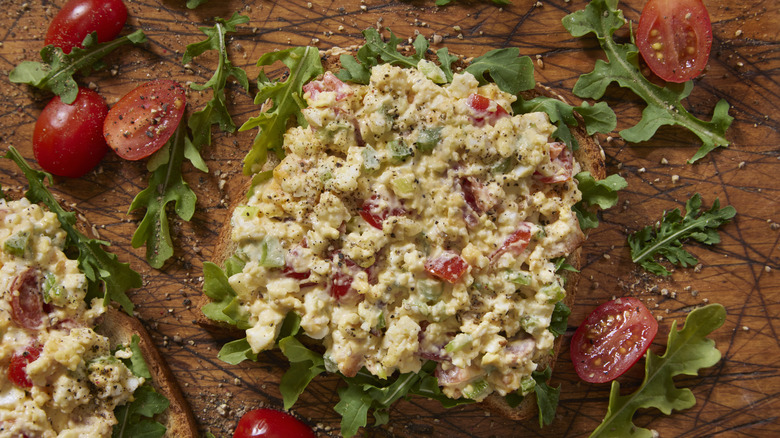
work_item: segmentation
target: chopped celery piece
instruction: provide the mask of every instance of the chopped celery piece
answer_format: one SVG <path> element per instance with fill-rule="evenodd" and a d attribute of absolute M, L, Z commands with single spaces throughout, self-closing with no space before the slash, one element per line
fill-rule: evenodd
<path fill-rule="evenodd" d="M 285 264 L 285 253 L 277 237 L 266 236 L 263 240 L 262 247 L 263 245 L 263 253 L 260 262 L 260 266 L 275 268 L 283 267 Z"/>
<path fill-rule="evenodd" d="M 368 174 L 372 173 L 380 168 L 381 164 L 376 155 L 376 150 L 371 147 L 370 145 L 366 145 L 361 152 L 363 160 L 362 168 L 364 172 Z"/>
<path fill-rule="evenodd" d="M 259 208 L 255 206 L 240 205 L 236 207 L 236 213 L 240 216 L 248 219 L 249 218 L 256 217 L 259 213 Z"/>
<path fill-rule="evenodd" d="M 323 183 L 333 178 L 333 175 L 331 171 L 329 170 L 325 170 L 325 171 L 320 173 L 320 179 Z"/>
<path fill-rule="evenodd" d="M 415 189 L 415 183 L 413 175 L 406 175 L 394 178 L 391 182 L 392 188 L 396 195 L 400 197 L 405 197 L 408 195 L 413 193 Z"/>
<path fill-rule="evenodd" d="M 458 333 L 453 340 L 448 343 L 445 347 L 445 351 L 450 353 L 458 351 L 462 349 L 472 342 L 473 340 L 470 334 L 464 333 Z"/>
<path fill-rule="evenodd" d="M 554 303 L 560 301 L 564 298 L 566 293 L 564 288 L 557 281 L 549 285 L 543 287 L 539 289 L 538 295 L 549 303 Z"/>
<path fill-rule="evenodd" d="M 11 254 L 19 257 L 23 257 L 28 246 L 29 246 L 30 232 L 22 231 L 11 236 L 7 238 L 4 244 L 4 250 Z"/>
<path fill-rule="evenodd" d="M 417 69 L 422 73 L 429 79 L 435 83 L 439 84 L 443 84 L 447 82 L 446 76 L 443 70 L 437 65 L 433 62 L 424 59 L 420 59 L 417 65 Z"/>
<path fill-rule="evenodd" d="M 418 137 L 416 144 L 417 149 L 422 152 L 427 153 L 431 152 L 438 144 L 441 139 L 441 134 L 442 128 L 440 127 L 436 127 L 438 128 L 424 129 L 419 132 Z"/>
<path fill-rule="evenodd" d="M 387 146 L 390 152 L 391 157 L 391 161 L 395 164 L 399 164 L 403 162 L 412 155 L 412 150 L 407 145 L 404 140 L 399 138 L 400 139 L 395 139 L 388 142 Z"/>
<path fill-rule="evenodd" d="M 44 278 L 42 288 L 44 303 L 54 303 L 60 305 L 64 304 L 64 288 L 59 284 L 55 275 L 51 273 L 47 273 Z"/>
<path fill-rule="evenodd" d="M 515 284 L 525 286 L 530 285 L 531 281 L 531 275 L 528 273 L 520 271 L 513 271 L 509 270 L 511 271 L 507 271 L 507 276 L 509 281 Z"/>
<path fill-rule="evenodd" d="M 489 391 L 489 384 L 483 379 L 478 380 L 478 381 L 470 383 L 464 388 L 463 393 L 464 397 L 474 400 L 478 400 L 486 396 Z"/>
<path fill-rule="evenodd" d="M 506 173 L 512 169 L 512 158 L 506 158 L 497 161 L 491 165 L 491 173 L 502 174 Z"/>
<path fill-rule="evenodd" d="M 522 395 L 524 396 L 535 390 L 536 382 L 531 376 L 524 376 L 521 380 L 520 387 L 519 389 Z"/>
<path fill-rule="evenodd" d="M 383 310 L 379 316 L 378 321 L 375 327 L 376 329 L 380 330 L 385 328 L 386 326 L 385 314 Z"/>
<path fill-rule="evenodd" d="M 531 333 L 541 325 L 541 319 L 536 316 L 525 315 L 521 318 L 520 323 L 521 326 L 526 332 Z"/>
<path fill-rule="evenodd" d="M 417 281 L 416 286 L 418 293 L 425 299 L 429 302 L 438 302 L 443 290 L 443 285 L 441 282 L 431 279 L 422 279 Z"/>

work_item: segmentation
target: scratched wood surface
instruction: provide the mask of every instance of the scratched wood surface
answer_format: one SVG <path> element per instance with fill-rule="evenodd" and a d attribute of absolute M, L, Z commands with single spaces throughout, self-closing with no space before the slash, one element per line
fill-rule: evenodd
<path fill-rule="evenodd" d="M 727 134 L 731 147 L 715 151 L 694 166 L 685 163 L 698 147 L 697 138 L 678 129 L 661 129 L 653 140 L 637 145 L 602 138 L 610 173 L 620 173 L 629 183 L 618 207 L 603 214 L 602 225 L 587 241 L 580 292 L 564 339 L 566 349 L 574 329 L 594 307 L 614 296 L 638 296 L 663 321 L 653 349 L 661 353 L 672 319 L 681 322 L 689 309 L 706 302 L 721 302 L 728 311 L 727 323 L 713 335 L 724 359 L 697 377 L 678 378 L 678 384 L 691 388 L 699 401 L 694 408 L 667 417 L 652 409 L 638 414 L 635 424 L 660 431 L 661 436 L 780 436 L 780 377 L 777 364 L 780 326 L 780 232 L 775 222 L 780 222 L 780 124 L 776 115 L 780 104 L 780 7 L 775 0 L 736 2 L 725 0 L 706 0 L 713 22 L 714 43 L 709 68 L 686 103 L 698 117 L 708 118 L 717 99 L 727 98 L 735 121 Z M 126 1 L 131 16 L 124 32 L 142 27 L 150 41 L 141 47 L 126 48 L 108 58 L 109 69 L 79 79 L 82 85 L 94 84 L 110 105 L 136 85 L 157 77 L 204 83 L 211 75 L 216 59 L 205 55 L 185 67 L 180 62 L 185 45 L 202 39 L 197 27 L 238 10 L 252 19 L 230 39 L 231 58 L 254 78 L 259 69 L 253 64 L 262 53 L 295 45 L 346 46 L 361 43 L 360 31 L 371 26 L 389 26 L 399 36 L 440 35 L 451 52 L 477 56 L 491 49 L 512 46 L 539 60 L 536 79 L 578 102 L 570 92 L 579 74 L 589 71 L 600 53 L 594 39 L 575 40 L 560 26 L 561 17 L 586 5 L 582 0 L 541 2 L 517 0 L 502 9 L 487 2 L 465 2 L 437 9 L 432 0 L 403 2 L 375 0 L 311 1 L 213 0 L 192 12 L 183 7 L 184 0 Z M 214 144 L 203 152 L 212 172 L 205 174 L 187 167 L 185 176 L 198 195 L 197 213 L 190 223 L 174 220 L 175 257 L 160 270 L 151 269 L 144 260 L 143 249 L 133 249 L 129 241 L 141 214 L 126 214 L 131 200 L 147 183 L 144 163 L 127 163 L 110 153 L 96 172 L 75 180 L 57 179 L 52 190 L 87 216 L 117 254 L 144 275 L 144 288 L 131 293 L 139 313 L 178 379 L 203 429 L 228 437 L 243 411 L 260 406 L 282 407 L 278 384 L 286 361 L 277 354 L 260 355 L 259 362 L 231 366 L 216 360 L 216 353 L 227 339 L 193 325 L 198 311 L 189 302 L 200 293 L 202 260 L 209 260 L 219 231 L 228 218 L 226 193 L 243 182 L 239 167 L 255 133 L 215 134 Z M 372 436 L 585 436 L 597 426 L 606 411 L 609 386 L 579 383 L 566 352 L 558 360 L 552 384 L 563 386 L 555 423 L 541 430 L 536 421 L 518 423 L 488 415 L 477 405 L 446 410 L 435 403 L 415 398 L 395 405 L 388 425 L 367 430 Z M 31 139 L 34 122 L 51 95 L 8 82 L 7 73 L 22 60 L 37 60 L 47 25 L 64 0 L 1 1 L 0 19 L 0 95 L 0 136 L 3 146 L 14 145 L 33 164 Z M 664 209 L 680 208 L 697 191 L 708 205 L 716 198 L 738 210 L 738 217 L 722 230 L 723 242 L 713 247 L 690 246 L 701 263 L 700 269 L 679 269 L 667 280 L 643 274 L 631 262 L 625 235 L 659 219 Z M 338 434 L 338 415 L 331 409 L 337 400 L 335 379 L 317 378 L 292 411 L 323 435 Z M 642 108 L 632 94 L 610 87 L 606 99 L 619 116 L 618 130 L 635 124 Z M 258 111 L 250 95 L 231 83 L 227 94 L 238 125 Z M 0 183 L 16 197 L 25 183 L 10 161 L 0 160 Z M 628 19 L 637 21 L 643 2 L 634 0 L 621 4 Z M 640 383 L 643 373 L 636 368 L 620 379 L 625 391 Z M 192 109 L 201 106 L 209 96 L 191 92 Z"/>

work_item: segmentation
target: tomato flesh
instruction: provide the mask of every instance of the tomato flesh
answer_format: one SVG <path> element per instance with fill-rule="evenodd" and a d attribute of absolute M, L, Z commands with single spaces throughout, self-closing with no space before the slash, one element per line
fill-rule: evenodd
<path fill-rule="evenodd" d="M 631 368 L 648 349 L 658 330 L 658 323 L 649 310 L 637 298 L 623 297 L 603 304 L 593 311 L 583 323 L 579 326 L 572 339 L 570 348 L 571 356 L 576 372 L 582 380 L 592 383 L 603 383 L 613 380 Z"/>
<path fill-rule="evenodd" d="M 102 135 L 103 124 L 108 112 L 108 108 L 103 99 L 95 92 L 86 88 L 79 88 L 75 101 L 69 105 L 62 102 L 59 96 L 55 96 L 45 107 L 36 121 L 33 134 L 33 151 L 38 164 L 46 171 L 56 175 L 70 177 L 81 177 L 95 167 L 109 150 Z"/>
<path fill-rule="evenodd" d="M 427 260 L 424 266 L 425 270 L 431 275 L 453 284 L 459 280 L 469 267 L 468 263 L 459 255 L 452 251 L 445 251 L 441 256 Z"/>
<path fill-rule="evenodd" d="M 495 104 L 495 109 L 491 111 L 491 104 L 495 102 L 488 98 L 478 94 L 471 94 L 467 99 L 467 106 L 471 109 L 472 113 L 471 119 L 475 126 L 483 126 L 486 122 L 493 126 L 501 118 L 509 116 L 509 114 L 501 105 Z"/>
<path fill-rule="evenodd" d="M 248 412 L 242 416 L 233 435 L 234 438 L 315 438 L 314 432 L 302 422 L 294 417 L 284 412 L 271 409 L 256 409 Z"/>
<path fill-rule="evenodd" d="M 343 82 L 330 72 L 326 72 L 321 80 L 312 81 L 304 85 L 303 88 L 304 93 L 309 93 L 310 100 L 316 100 L 317 96 L 322 92 L 335 92 L 337 101 L 341 100 L 352 93 L 350 86 Z"/>
<path fill-rule="evenodd" d="M 32 269 L 28 269 L 13 279 L 11 287 L 11 316 L 13 321 L 20 327 L 32 330 L 39 328 L 43 322 L 44 312 L 44 304 L 42 299 L 42 295 L 39 275 L 37 270 Z"/>
<path fill-rule="evenodd" d="M 161 148 L 174 133 L 183 115 L 186 104 L 185 90 L 178 82 L 170 80 L 153 80 L 138 87 L 126 94 L 108 113 L 103 126 L 104 137 L 109 146 L 121 157 L 128 160 L 137 160 L 147 157 Z"/>
<path fill-rule="evenodd" d="M 73 47 L 82 47 L 82 43 L 85 37 L 93 32 L 97 32 L 98 42 L 106 42 L 114 39 L 119 34 L 127 20 L 127 9 L 121 0 L 70 0 L 62 8 L 50 23 L 45 40 L 46 45 L 52 44 L 63 49 L 63 53 L 70 53 Z"/>
<path fill-rule="evenodd" d="M 640 53 L 652 72 L 666 81 L 679 83 L 687 81 L 697 76 L 703 71 L 707 64 L 712 44 L 712 29 L 708 11 L 701 0 L 649 0 L 643 9 L 637 29 L 636 40 Z"/>
<path fill-rule="evenodd" d="M 42 350 L 42 346 L 38 342 L 27 346 L 23 351 L 14 353 L 11 358 L 8 370 L 8 377 L 11 382 L 21 388 L 27 389 L 32 388 L 33 384 L 26 371 L 27 365 L 32 362 L 38 359 Z"/>
<path fill-rule="evenodd" d="M 362 204 L 359 214 L 368 224 L 377 229 L 383 229 L 383 224 L 384 220 L 391 216 L 397 216 L 404 215 L 406 211 L 397 200 L 385 200 L 377 194 L 374 194 Z"/>
<path fill-rule="evenodd" d="M 336 252 L 333 256 L 333 271 L 330 278 L 329 291 L 331 295 L 339 301 L 350 293 L 354 291 L 352 285 L 355 275 L 364 270 L 353 261 L 340 252 Z"/>
<path fill-rule="evenodd" d="M 550 144 L 550 155 L 551 161 L 549 165 L 545 166 L 545 173 L 536 171 L 533 176 L 536 180 L 546 184 L 551 184 L 568 181 L 573 177 L 573 156 L 564 143 L 562 148 L 554 146 L 556 143 Z"/>
<path fill-rule="evenodd" d="M 513 254 L 518 255 L 523 252 L 530 242 L 531 238 L 531 233 L 533 224 L 530 222 L 521 222 L 513 233 L 507 237 L 500 248 L 493 253 L 490 257 L 492 261 L 505 252 L 509 251 Z"/>

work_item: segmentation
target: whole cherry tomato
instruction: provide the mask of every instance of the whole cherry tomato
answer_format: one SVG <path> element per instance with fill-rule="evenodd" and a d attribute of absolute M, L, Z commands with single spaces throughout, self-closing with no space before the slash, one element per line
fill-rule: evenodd
<path fill-rule="evenodd" d="M 76 100 L 70 105 L 63 103 L 59 96 L 54 97 L 43 110 L 36 122 L 33 134 L 33 152 L 40 166 L 45 170 L 55 175 L 71 177 L 79 177 L 87 173 L 101 161 L 108 149 L 102 136 L 103 124 L 109 109 L 100 95 L 89 89 L 79 88 Z"/>
<path fill-rule="evenodd" d="M 106 42 L 114 39 L 121 31 L 127 19 L 127 9 L 121 0 L 70 0 L 62 8 L 50 23 L 45 40 L 46 45 L 52 44 L 63 49 L 64 53 L 70 53 L 73 47 L 82 47 L 82 43 L 85 37 L 93 32 L 97 32 L 97 38 L 99 42 Z"/>
<path fill-rule="evenodd" d="M 137 160 L 147 157 L 161 148 L 174 133 L 184 113 L 186 102 L 185 89 L 177 82 L 170 80 L 153 80 L 138 87 L 126 94 L 109 112 L 103 126 L 104 137 L 109 146 L 121 157 L 130 160 Z"/>
<path fill-rule="evenodd" d="M 658 330 L 658 323 L 649 310 L 637 298 L 623 297 L 603 304 L 594 310 L 578 328 L 572 339 L 570 350 L 575 370 L 582 380 L 593 383 L 604 383 L 615 379 L 633 366 L 649 347 Z"/>
<path fill-rule="evenodd" d="M 660 78 L 670 82 L 685 82 L 699 75 L 705 67 L 708 61 L 712 43 L 711 21 L 702 0 L 649 0 L 643 9 L 637 29 L 636 40 L 638 49 L 650 69 Z"/>
<path fill-rule="evenodd" d="M 292 416 L 284 412 L 271 409 L 256 409 L 246 413 L 240 420 L 233 436 L 235 438 L 315 438 L 315 434 L 310 428 L 300 421 Z"/>

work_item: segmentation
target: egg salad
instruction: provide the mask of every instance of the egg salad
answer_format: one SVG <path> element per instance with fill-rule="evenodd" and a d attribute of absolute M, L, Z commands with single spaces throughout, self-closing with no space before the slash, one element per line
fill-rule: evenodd
<path fill-rule="evenodd" d="M 0 437 L 109 437 L 116 422 L 114 408 L 132 399 L 132 394 L 145 380 L 140 377 L 136 377 L 122 361 L 132 356 L 132 351 L 120 348 L 112 353 L 108 338 L 93 331 L 99 316 L 105 312 L 103 300 L 95 298 L 87 307 L 87 279 L 79 269 L 78 262 L 67 257 L 63 251 L 66 236 L 55 214 L 23 198 L 17 201 L 0 200 L 0 361 Z"/>
<path fill-rule="evenodd" d="M 284 138 L 285 157 L 252 190 L 245 205 L 237 206 L 232 217 L 232 239 L 244 267 L 228 279 L 238 298 L 239 311 L 246 315 L 247 341 L 255 353 L 273 347 L 286 313 L 297 312 L 306 335 L 322 341 L 326 368 L 352 377 L 363 368 L 379 378 L 420 370 L 424 363 L 435 360 L 438 383 L 448 397 L 481 400 L 494 391 L 502 395 L 527 387 L 532 373 L 553 348 L 554 335 L 548 330 L 555 305 L 566 296 L 562 280 L 556 273 L 556 261 L 576 249 L 584 238 L 572 206 L 582 199 L 573 176 L 581 169 L 564 144 L 550 141 L 554 128 L 544 113 L 511 115 L 511 104 L 516 98 L 492 84 L 482 86 L 470 73 L 456 74 L 451 84 L 440 85 L 443 74 L 438 66 L 423 60 L 416 69 L 381 64 L 372 68 L 369 85 L 346 84 L 330 73 L 304 86 L 303 122 L 287 131 Z"/>

